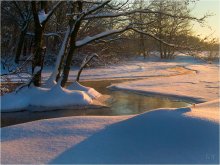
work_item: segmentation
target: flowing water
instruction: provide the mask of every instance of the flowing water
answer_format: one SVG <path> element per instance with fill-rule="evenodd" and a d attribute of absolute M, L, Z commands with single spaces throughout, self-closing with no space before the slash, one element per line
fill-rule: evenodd
<path fill-rule="evenodd" d="M 103 94 L 111 95 L 112 99 L 108 103 L 110 108 L 85 108 L 70 110 L 59 110 L 40 112 L 31 112 L 27 111 L 7 113 L 1 113 L 1 125 L 2 127 L 10 125 L 32 121 L 42 119 L 62 117 L 71 116 L 83 116 L 88 115 L 86 116 L 92 115 L 99 116 L 126 115 L 137 114 L 154 109 L 161 108 L 175 108 L 189 106 L 190 104 L 186 102 L 168 98 L 162 97 L 156 97 L 143 95 L 124 91 L 112 91 L 106 88 L 108 86 L 112 84 L 112 83 L 126 81 L 124 80 L 105 80 L 101 81 L 89 81 L 81 82 L 81 84 L 95 88 L 98 91 Z"/>

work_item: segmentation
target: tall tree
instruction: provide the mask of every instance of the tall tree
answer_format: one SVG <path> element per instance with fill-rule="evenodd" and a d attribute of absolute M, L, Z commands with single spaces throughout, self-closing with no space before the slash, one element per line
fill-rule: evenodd
<path fill-rule="evenodd" d="M 158 14 L 154 15 L 156 16 L 151 19 L 154 19 L 156 23 L 152 24 L 152 30 L 153 28 L 155 34 L 161 39 L 169 43 L 175 44 L 176 46 L 181 44 L 183 42 L 179 42 L 179 38 L 183 35 L 187 35 L 190 31 L 190 23 L 191 19 L 187 19 L 190 17 L 190 11 L 188 7 L 188 0 L 184 1 L 163 0 L 159 0 L 161 1 L 154 1 L 151 6 L 152 10 L 158 11 Z M 169 46 L 159 42 L 158 45 L 160 53 L 161 58 L 172 58 L 175 50 L 174 47 Z M 163 14 L 161 14 L 165 12 L 171 14 L 176 17 L 171 17 Z"/>
<path fill-rule="evenodd" d="M 92 3 L 90 2 L 89 6 L 87 1 L 74 1 L 75 9 L 68 15 L 72 17 L 73 25 L 70 31 L 70 36 L 69 47 L 68 51 L 64 65 L 63 71 L 60 82 L 62 87 L 64 87 L 68 79 L 71 63 L 74 53 L 77 49 L 92 42 L 109 36 L 115 34 L 120 34 L 126 31 L 131 30 L 153 38 L 157 40 L 164 45 L 175 47 L 174 44 L 170 44 L 162 39 L 158 37 L 154 34 L 149 32 L 143 31 L 137 26 L 142 23 L 134 23 L 130 24 L 128 20 L 128 16 L 137 13 L 142 13 L 154 15 L 156 14 L 160 14 L 168 17 L 175 18 L 200 21 L 202 20 L 197 18 L 186 15 L 178 15 L 174 14 L 164 11 L 151 10 L 150 8 L 139 9 L 133 10 L 126 10 L 122 11 L 123 4 L 116 7 L 111 4 L 111 0 L 105 0 L 107 1 Z M 109 29 L 105 31 L 92 36 L 88 36 L 83 39 L 76 41 L 79 35 L 79 31 L 81 27 L 83 21 L 94 19 L 113 18 L 119 18 L 121 16 L 126 23 L 122 24 L 120 23 L 115 25 L 113 29 Z M 105 8 L 113 9 L 115 12 L 106 12 Z M 145 24 L 148 25 L 151 23 L 151 19 L 150 21 Z"/>
<path fill-rule="evenodd" d="M 186 19 L 199 21 L 202 20 L 189 16 L 174 15 L 174 14 L 164 11 L 160 11 L 152 9 L 148 7 L 141 9 L 140 8 L 131 10 L 129 7 L 125 11 L 123 7 L 125 4 L 113 4 L 111 0 L 100 1 L 96 2 L 90 1 L 77 0 L 75 1 L 68 1 L 70 8 L 68 11 L 67 16 L 69 20 L 69 23 L 65 37 L 58 56 L 55 69 L 50 78 L 51 82 L 55 81 L 55 77 L 59 76 L 59 68 L 63 69 L 60 71 L 61 75 L 58 82 L 62 87 L 64 87 L 68 79 L 69 74 L 73 58 L 76 50 L 95 41 L 98 41 L 104 38 L 111 38 L 108 36 L 120 34 L 126 31 L 132 30 L 138 33 L 152 38 L 160 42 L 161 44 L 173 47 L 175 47 L 175 44 L 171 44 L 156 35 L 153 30 L 147 31 L 148 28 L 143 29 L 140 25 L 144 24 L 141 22 L 129 22 L 129 16 L 134 14 L 141 13 L 146 14 L 146 16 L 153 15 L 161 14 L 163 16 L 174 18 Z M 99 21 L 103 19 L 111 19 L 110 18 L 119 19 L 123 20 L 123 23 L 119 21 L 100 32 L 89 34 L 83 38 L 80 34 L 81 30 L 86 23 L 87 22 L 92 20 L 96 21 L 97 20 Z M 145 22 L 146 27 L 148 27 L 152 24 L 152 20 L 150 19 Z"/>
<path fill-rule="evenodd" d="M 48 2 L 46 1 L 40 1 L 40 5 L 38 2 L 38 6 L 36 1 L 31 1 L 31 4 L 34 21 L 35 33 L 34 38 L 35 36 L 35 49 L 33 61 L 32 66 L 33 82 L 35 86 L 40 86 L 41 80 L 41 74 L 43 67 L 43 65 L 44 57 L 43 57 L 45 49 L 43 43 L 43 33 L 45 29 L 46 25 L 46 24 L 57 8 L 61 5 L 62 1 L 57 2 L 49 12 L 48 11 Z"/>
<path fill-rule="evenodd" d="M 32 19 L 31 5 L 29 1 L 6 1 L 1 5 L 3 6 L 2 9 L 3 10 L 2 14 L 5 15 L 3 14 L 7 15 L 8 19 L 9 19 L 17 25 L 20 31 L 19 39 L 18 39 L 15 56 L 15 63 L 19 63 L 19 61 L 24 43 L 26 32 L 27 34 L 28 27 Z"/>

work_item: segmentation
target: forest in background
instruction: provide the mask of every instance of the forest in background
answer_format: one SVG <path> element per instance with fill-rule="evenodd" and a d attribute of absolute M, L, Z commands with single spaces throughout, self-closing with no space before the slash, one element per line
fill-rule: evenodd
<path fill-rule="evenodd" d="M 32 65 L 32 72 L 33 78 L 29 81 L 36 86 L 40 86 L 41 82 L 41 72 L 44 65 L 55 65 L 55 70 L 51 73 L 50 81 L 60 81 L 63 87 L 68 79 L 68 74 L 71 66 L 85 64 L 89 62 L 94 57 L 98 55 L 100 57 L 91 64 L 94 66 L 101 65 L 123 61 L 130 57 L 141 55 L 147 57 L 154 52 L 158 52 L 161 59 L 173 59 L 179 52 L 194 56 L 196 56 L 201 52 L 206 52 L 204 59 L 213 60 L 219 57 L 219 46 L 218 39 L 208 36 L 204 38 L 200 38 L 192 33 L 192 22 L 200 23 L 202 26 L 209 15 L 205 15 L 201 18 L 197 18 L 192 15 L 188 4 L 197 3 L 192 0 L 177 1 L 169 0 L 148 0 L 125 1 L 107 0 L 90 1 L 86 0 L 76 0 L 72 1 L 1 1 L 1 64 L 4 69 L 8 69 L 12 73 L 16 73 L 19 69 L 28 64 Z"/>

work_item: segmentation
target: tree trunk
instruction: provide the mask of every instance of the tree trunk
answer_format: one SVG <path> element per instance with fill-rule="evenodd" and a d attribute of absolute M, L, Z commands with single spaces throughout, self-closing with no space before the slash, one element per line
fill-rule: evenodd
<path fill-rule="evenodd" d="M 20 58 L 22 49 L 24 42 L 25 37 L 27 30 L 27 28 L 26 28 L 22 31 L 21 32 L 20 37 L 18 43 L 17 49 L 16 52 L 15 63 L 17 63 L 18 65 Z"/>
<path fill-rule="evenodd" d="M 99 58 L 97 57 L 99 56 L 95 53 L 90 56 L 91 57 L 86 56 L 83 61 L 78 72 L 77 76 L 76 81 L 79 82 L 80 74 L 81 76 L 82 71 L 91 60 L 95 57 Z"/>
<path fill-rule="evenodd" d="M 75 44 L 75 38 L 72 38 L 71 36 L 70 44 L 71 46 L 67 56 L 65 65 L 63 70 L 63 74 L 61 84 L 62 87 L 64 87 L 68 79 L 70 68 L 73 56 L 74 53 L 76 49 Z"/>
<path fill-rule="evenodd" d="M 144 36 L 141 32 L 140 35 L 140 44 L 139 42 L 140 46 L 140 49 L 139 47 L 140 51 L 140 55 L 141 53 L 144 57 L 144 59 L 146 55 L 145 54 L 145 47 L 144 40 Z M 139 9 L 142 10 L 144 6 L 144 1 L 142 0 L 138 3 L 140 3 L 139 6 L 140 4 Z M 140 22 L 144 22 L 143 19 L 143 14 L 141 13 L 139 13 L 139 18 Z M 141 31 L 143 31 L 143 28 L 141 24 Z"/>
<path fill-rule="evenodd" d="M 25 38 L 23 46 L 23 56 L 26 57 L 27 55 L 27 40 Z"/>
<path fill-rule="evenodd" d="M 36 86 L 40 86 L 41 84 L 41 72 L 43 68 L 43 57 L 44 53 L 43 51 L 44 49 L 42 45 L 43 29 L 45 28 L 41 27 L 38 27 L 36 31 L 35 32 L 35 47 L 34 58 L 32 64 L 32 73 L 34 77 L 33 80 L 34 85 Z M 40 68 L 40 70 L 36 71 L 35 70 L 36 68 Z"/>
<path fill-rule="evenodd" d="M 56 82 L 58 82 L 58 80 L 59 80 L 61 76 L 61 72 L 62 68 L 65 55 L 66 52 L 64 52 L 63 56 L 61 58 L 60 63 L 58 68 L 58 72 L 56 76 Z"/>
<path fill-rule="evenodd" d="M 164 57 L 163 50 L 163 46 L 161 42 L 160 41 L 159 46 L 160 56 L 162 60 Z"/>
<path fill-rule="evenodd" d="M 29 56 L 32 52 L 33 40 L 33 38 L 31 38 L 29 42 L 28 50 L 28 54 Z"/>
<path fill-rule="evenodd" d="M 32 81 L 35 86 L 40 86 L 41 84 L 41 74 L 43 67 L 44 57 L 46 49 L 46 47 L 43 47 L 43 35 L 45 27 L 46 22 L 40 22 L 38 14 L 36 2 L 35 1 L 31 1 L 33 17 L 34 17 L 35 28 L 34 45 L 35 50 L 34 53 L 34 57 L 32 63 L 32 71 L 33 77 Z M 41 9 L 42 11 L 43 9 L 46 14 L 47 12 L 47 6 L 48 2 L 46 1 L 40 1 Z"/>
<path fill-rule="evenodd" d="M 164 54 L 164 58 L 167 59 L 167 46 L 164 45 L 163 47 L 164 49 L 163 48 Z"/>
<path fill-rule="evenodd" d="M 145 48 L 144 39 L 144 35 L 142 34 L 140 34 L 140 49 L 139 47 L 140 51 L 140 55 L 141 53 L 145 58 Z M 143 31 L 143 30 L 142 29 L 142 31 Z"/>
<path fill-rule="evenodd" d="M 71 30 L 70 24 L 69 27 L 68 27 L 63 41 L 61 46 L 56 60 L 55 67 L 50 77 L 47 81 L 48 82 L 45 82 L 49 84 L 54 83 L 52 82 L 56 80 L 57 82 L 60 77 L 61 70 L 65 54 L 66 50 L 69 40 L 70 28 Z"/>
<path fill-rule="evenodd" d="M 65 63 L 64 70 L 63 68 L 63 73 L 61 82 L 61 86 L 64 87 L 68 79 L 70 68 L 72 60 L 74 53 L 75 52 L 77 48 L 75 44 L 77 36 L 79 30 L 81 25 L 81 21 L 79 21 L 75 22 L 76 20 L 72 20 L 72 21 L 76 23 L 75 24 L 74 29 L 72 31 L 70 38 L 70 48 L 68 53 L 67 56 Z M 81 1 L 77 1 L 76 3 L 77 5 L 77 9 L 76 6 L 72 6 L 74 7 L 72 12 L 74 13 L 75 12 L 82 12 L 82 3 Z"/>

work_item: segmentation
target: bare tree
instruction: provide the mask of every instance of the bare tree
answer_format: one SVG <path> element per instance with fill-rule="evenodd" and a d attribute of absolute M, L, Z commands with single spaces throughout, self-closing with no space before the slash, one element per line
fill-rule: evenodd
<path fill-rule="evenodd" d="M 62 75 L 59 81 L 63 87 L 67 81 L 71 65 L 71 63 L 74 54 L 77 49 L 90 43 L 107 37 L 114 34 L 120 34 L 128 30 L 132 30 L 136 32 L 153 38 L 158 41 L 162 44 L 172 47 L 176 47 L 176 44 L 171 44 L 152 33 L 144 31 L 136 26 L 141 23 L 132 23 L 132 24 L 127 21 L 127 23 L 115 25 L 116 29 L 109 29 L 100 33 L 96 34 L 92 36 L 87 36 L 81 40 L 77 40 L 79 35 L 80 29 L 84 21 L 92 20 L 93 19 L 116 18 L 123 17 L 124 21 L 128 20 L 128 16 L 136 13 L 153 14 L 151 15 L 159 14 L 167 17 L 184 19 L 201 21 L 205 18 L 199 19 L 186 15 L 178 15 L 163 11 L 153 10 L 147 7 L 142 9 L 128 10 L 122 11 L 120 5 L 112 6 L 111 0 L 107 0 L 105 1 L 96 3 L 84 1 L 75 1 L 71 3 L 72 7 L 71 9 L 71 13 L 68 13 L 69 19 L 70 20 L 69 27 L 69 37 L 68 41 L 64 43 L 69 45 L 67 53 L 65 57 L 64 56 L 65 50 L 60 54 L 62 58 L 58 57 L 59 59 L 58 63 L 63 64 L 63 70 Z M 115 10 L 114 12 L 103 10 L 106 8 Z M 151 23 L 147 22 L 146 24 Z"/>
<path fill-rule="evenodd" d="M 84 46 L 96 41 L 99 42 L 104 38 L 107 40 L 122 34 L 124 32 L 131 32 L 131 31 L 139 33 L 143 41 L 145 35 L 158 41 L 160 44 L 175 48 L 178 47 L 173 43 L 169 43 L 169 40 L 165 40 L 160 34 L 159 36 L 150 28 L 154 29 L 152 18 L 156 15 L 175 19 L 202 21 L 205 17 L 200 19 L 186 15 L 179 15 L 174 13 L 161 10 L 157 10 L 149 7 L 150 5 L 135 9 L 130 9 L 128 1 L 113 3 L 111 0 L 99 1 L 74 0 L 76 1 L 67 1 L 66 3 L 69 8 L 66 15 L 68 24 L 64 39 L 58 54 L 55 68 L 49 80 L 53 81 L 57 80 L 63 88 L 67 82 L 72 60 L 76 51 Z M 40 86 L 41 80 L 41 72 L 43 68 L 44 56 L 45 51 L 43 41 L 43 37 L 47 22 L 49 21 L 55 11 L 61 5 L 62 1 L 55 2 L 41 1 L 31 1 L 31 7 L 34 23 L 34 30 L 35 48 L 33 61 L 32 65 L 33 83 L 36 86 Z M 108 25 L 101 28 L 95 33 L 88 30 L 89 33 L 82 35 L 83 29 L 88 28 L 89 23 L 104 20 Z M 138 22 L 130 22 L 129 19 L 133 14 L 138 14 L 140 18 Z M 148 17 L 150 19 L 144 19 L 144 17 Z"/>
<path fill-rule="evenodd" d="M 57 8 L 61 5 L 62 1 L 56 2 L 56 3 L 50 11 L 48 13 L 48 2 L 46 1 L 40 1 L 40 5 L 39 3 L 38 6 L 36 1 L 31 1 L 31 4 L 34 21 L 35 29 L 35 36 L 34 34 L 35 40 L 35 48 L 34 57 L 32 65 L 32 73 L 34 77 L 34 78 L 33 82 L 35 86 L 40 86 L 41 80 L 41 72 L 43 68 L 43 65 L 44 57 L 43 57 L 45 49 L 43 43 L 43 33 L 45 29 L 46 25 L 46 24 Z"/>
<path fill-rule="evenodd" d="M 3 17 L 6 17 L 16 24 L 20 30 L 20 35 L 17 44 L 16 52 L 15 57 L 15 63 L 18 63 L 19 61 L 22 50 L 22 46 L 23 48 L 26 32 L 27 34 L 28 27 L 32 19 L 31 7 L 30 2 L 26 1 L 4 1 L 2 4 L 2 11 Z"/>
<path fill-rule="evenodd" d="M 78 72 L 77 76 L 76 81 L 79 81 L 80 76 L 82 72 L 82 71 L 91 60 L 95 57 L 99 58 L 97 57 L 99 56 L 95 53 L 90 56 L 86 56 L 83 61 Z"/>
<path fill-rule="evenodd" d="M 180 37 L 181 39 L 183 35 L 187 36 L 190 32 L 190 21 L 193 19 L 186 19 L 190 17 L 190 11 L 188 7 L 189 0 L 183 1 L 182 1 L 160 0 L 162 1 L 154 1 L 154 2 L 151 6 L 153 10 L 159 11 L 159 13 L 155 15 L 156 16 L 151 18 L 156 20 L 154 24 L 152 24 L 152 26 L 156 35 L 157 36 L 167 42 L 175 44 L 176 46 L 175 48 L 167 45 L 165 45 L 160 42 L 158 44 L 159 49 L 161 58 L 172 58 L 176 49 L 177 49 L 177 45 L 181 45 L 180 47 L 184 45 L 179 39 Z M 166 11 L 170 13 L 171 14 L 177 16 L 175 17 L 171 17 L 166 15 L 160 14 Z"/>

